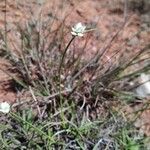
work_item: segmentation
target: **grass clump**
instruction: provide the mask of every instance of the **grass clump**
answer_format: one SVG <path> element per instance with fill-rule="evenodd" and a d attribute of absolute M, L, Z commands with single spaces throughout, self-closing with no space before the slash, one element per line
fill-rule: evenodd
<path fill-rule="evenodd" d="M 134 100 L 135 96 L 122 93 L 125 87 L 125 82 L 137 76 L 142 72 L 148 72 L 149 65 L 148 63 L 138 70 L 134 71 L 129 74 L 125 74 L 125 71 L 140 61 L 140 56 L 146 54 L 150 46 L 149 45 L 138 51 L 134 56 L 130 56 L 129 60 L 127 61 L 123 58 L 121 50 L 116 51 L 110 58 L 109 61 L 104 61 L 104 55 L 109 49 L 122 30 L 125 24 L 113 35 L 108 43 L 100 50 L 98 49 L 96 53 L 87 61 L 84 58 L 84 50 L 86 50 L 87 42 L 82 49 L 81 53 L 74 54 L 73 50 L 78 48 L 76 45 L 73 49 L 72 45 L 79 35 L 85 34 L 74 33 L 78 35 L 71 35 L 70 30 L 65 24 L 65 19 L 58 25 L 57 29 L 52 29 L 53 20 L 49 22 L 47 21 L 41 23 L 39 20 L 33 20 L 27 24 L 25 28 L 23 28 L 18 24 L 16 31 L 19 35 L 18 42 L 12 44 L 13 46 L 8 46 L 9 41 L 4 38 L 1 32 L 1 38 L 4 44 L 2 47 L 4 57 L 11 63 L 13 67 L 12 71 L 17 73 L 17 76 L 13 76 L 5 70 L 1 69 L 10 76 L 15 84 L 14 89 L 18 92 L 22 93 L 23 96 L 18 98 L 18 100 L 12 106 L 11 112 L 7 115 L 1 115 L 0 143 L 2 149 L 25 149 L 54 150 L 71 149 L 76 150 L 80 149 L 85 150 L 101 150 L 108 149 L 113 150 L 117 149 L 134 150 L 139 150 L 144 147 L 143 144 L 143 139 L 135 139 L 138 135 L 133 130 L 132 132 L 133 126 L 118 112 L 114 112 L 113 108 L 116 104 L 122 105 L 126 99 L 129 102 Z M 27 98 L 23 93 L 28 94 Z M 88 29 L 90 32 L 92 29 Z"/>
<path fill-rule="evenodd" d="M 143 139 L 136 139 L 138 132 L 130 130 L 132 127 L 126 124 L 125 120 L 120 116 L 108 114 L 110 115 L 105 118 L 100 118 L 92 121 L 88 118 L 86 114 L 87 112 L 83 113 L 83 111 L 79 110 L 73 106 L 68 108 L 64 106 L 65 110 L 64 111 L 65 117 L 62 122 L 61 115 L 59 110 L 54 114 L 45 115 L 40 120 L 32 109 L 21 110 L 16 113 L 9 113 L 6 117 L 5 115 L 5 120 L 2 124 L 1 133 L 1 148 L 6 149 L 49 149 L 80 149 L 101 149 L 99 150 L 106 149 L 132 149 L 133 147 L 138 150 L 141 146 Z M 141 143 L 137 143 L 135 141 L 140 141 Z M 79 113 L 74 114 L 73 111 Z"/>

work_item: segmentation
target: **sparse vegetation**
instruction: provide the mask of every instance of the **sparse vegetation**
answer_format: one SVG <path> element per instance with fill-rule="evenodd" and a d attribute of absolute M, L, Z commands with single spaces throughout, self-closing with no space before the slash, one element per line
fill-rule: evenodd
<path fill-rule="evenodd" d="M 8 71 L 1 68 L 0 69 L 11 77 L 13 84 L 13 89 L 21 95 L 11 107 L 10 113 L 0 115 L 0 144 L 1 149 L 6 150 L 12 149 L 17 150 L 67 150 L 71 149 L 76 150 L 140 150 L 146 150 L 145 139 L 144 135 L 140 135 L 139 131 L 134 126 L 135 118 L 129 119 L 128 115 L 121 109 L 126 105 L 133 103 L 137 97 L 127 87 L 129 82 L 139 76 L 142 72 L 149 73 L 149 58 L 142 57 L 149 54 L 150 45 L 146 45 L 138 50 L 132 55 L 124 56 L 124 48 L 120 47 L 118 50 L 114 51 L 110 57 L 106 59 L 105 53 L 109 51 L 111 47 L 119 36 L 120 32 L 122 32 L 128 20 L 125 21 L 111 37 L 108 43 L 101 49 L 97 48 L 96 53 L 90 58 L 85 58 L 84 49 L 85 51 L 88 41 L 88 35 L 97 32 L 98 29 L 86 27 L 89 32 L 85 32 L 86 39 L 84 46 L 79 53 L 73 51 L 79 47 L 73 43 L 80 38 L 78 35 L 71 35 L 71 26 L 66 26 L 65 21 L 68 14 L 54 30 L 53 26 L 55 19 L 42 21 L 39 19 L 30 20 L 24 27 L 17 23 L 16 31 L 18 35 L 17 42 L 8 41 L 7 32 L 1 31 L 0 36 L 2 41 L 1 48 L 1 56 L 9 61 L 12 67 L 8 73 Z M 136 66 L 140 61 L 142 66 L 132 70 L 133 66 Z M 130 41 L 133 37 L 126 41 L 124 45 Z M 148 103 L 145 109 L 150 108 Z M 10 73 L 15 71 L 15 76 Z M 81 44 L 79 39 L 78 44 Z"/>

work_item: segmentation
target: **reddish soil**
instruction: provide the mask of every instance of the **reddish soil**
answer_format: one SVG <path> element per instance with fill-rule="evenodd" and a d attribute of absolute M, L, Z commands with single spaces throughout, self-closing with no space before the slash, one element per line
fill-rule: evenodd
<path fill-rule="evenodd" d="M 14 102 L 16 99 L 16 94 L 12 89 L 10 83 L 11 83 L 10 80 L 11 82 L 11 77 L 4 72 L 2 72 L 5 71 L 7 71 L 10 66 L 7 61 L 1 58 L 0 60 L 0 64 L 2 70 L 3 69 L 3 71 L 1 70 L 0 71 L 0 101 L 5 101 Z"/>

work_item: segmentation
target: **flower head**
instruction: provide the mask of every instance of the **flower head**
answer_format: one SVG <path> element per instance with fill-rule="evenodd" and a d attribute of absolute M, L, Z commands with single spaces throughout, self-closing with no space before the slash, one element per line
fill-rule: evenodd
<path fill-rule="evenodd" d="M 72 30 L 71 34 L 75 36 L 81 36 L 82 37 L 83 36 L 85 32 L 86 26 L 82 25 L 82 23 L 80 22 L 78 23 L 73 27 L 72 26 Z"/>
<path fill-rule="evenodd" d="M 0 111 L 4 113 L 9 113 L 10 109 L 10 105 L 6 102 L 2 102 L 1 104 L 0 102 Z"/>

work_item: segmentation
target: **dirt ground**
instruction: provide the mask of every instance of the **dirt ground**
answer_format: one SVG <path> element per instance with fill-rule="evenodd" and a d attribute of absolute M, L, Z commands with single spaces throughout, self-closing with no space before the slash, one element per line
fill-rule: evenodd
<path fill-rule="evenodd" d="M 150 35 L 149 37 L 150 29 L 150 25 L 149 21 L 150 17 L 148 13 L 139 13 L 138 9 L 128 9 L 125 14 L 125 7 L 121 2 L 109 0 L 67 0 L 69 1 L 63 0 L 26 0 L 22 1 L 16 0 L 7 0 L 7 2 L 0 0 L 0 30 L 4 32 L 7 28 L 7 36 L 10 46 L 13 42 L 17 42 L 18 37 L 17 36 L 16 25 L 20 23 L 23 28 L 27 22 L 29 22 L 34 19 L 35 20 L 41 19 L 44 20 L 53 18 L 56 22 L 52 25 L 54 30 L 65 17 L 65 24 L 68 29 L 72 27 L 76 23 L 81 22 L 92 28 L 96 28 L 96 30 L 88 36 L 89 40 L 85 55 L 86 59 L 90 58 L 97 50 L 102 48 L 118 30 L 122 26 L 127 16 L 127 22 L 123 30 L 120 32 L 118 37 L 113 44 L 110 49 L 105 55 L 107 60 L 113 53 L 113 52 L 121 47 L 125 51 L 124 55 L 127 55 L 127 59 L 129 54 L 134 55 L 135 52 L 139 50 L 150 42 Z M 11 102 L 15 102 L 17 98 L 18 94 L 12 87 L 11 78 L 8 74 L 14 75 L 16 74 L 9 71 L 13 66 L 10 65 L 5 58 L 1 56 L 0 59 L 0 102 L 5 101 Z M 82 38 L 78 47 L 79 51 L 86 39 Z M 128 40 L 130 41 L 126 44 L 124 43 Z M 2 44 L 1 38 L 0 40 L 1 46 Z M 68 37 L 71 36 L 68 32 Z M 76 41 L 77 43 L 80 41 Z M 7 27 L 6 23 L 7 21 Z"/>

